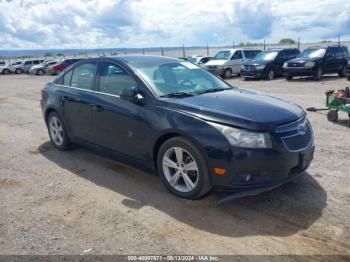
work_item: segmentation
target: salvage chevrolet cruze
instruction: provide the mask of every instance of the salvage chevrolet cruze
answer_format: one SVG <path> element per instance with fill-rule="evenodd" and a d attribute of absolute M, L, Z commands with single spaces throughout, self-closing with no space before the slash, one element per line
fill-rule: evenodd
<path fill-rule="evenodd" d="M 119 56 L 112 58 L 103 57 L 83 60 L 68 68 L 42 89 L 41 107 L 51 141 L 56 148 L 62 150 L 68 149 L 71 143 L 80 144 L 95 149 L 121 161 L 149 170 L 156 171 L 173 194 L 190 199 L 199 198 L 213 188 L 217 190 L 246 192 L 250 195 L 281 185 L 294 179 L 303 174 L 310 164 L 314 154 L 313 131 L 303 109 L 295 104 L 254 91 L 233 87 L 222 80 L 191 63 L 173 58 L 150 56 Z"/>

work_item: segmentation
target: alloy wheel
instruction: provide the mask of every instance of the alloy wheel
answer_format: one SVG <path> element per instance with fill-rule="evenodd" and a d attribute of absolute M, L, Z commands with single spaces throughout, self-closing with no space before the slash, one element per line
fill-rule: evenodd
<path fill-rule="evenodd" d="M 170 147 L 165 153 L 163 157 L 162 164 L 163 170 L 165 177 L 169 183 L 175 190 L 186 193 L 191 191 L 196 188 L 199 178 L 199 169 L 197 163 L 194 158 L 189 152 L 184 149 L 180 147 Z"/>
<path fill-rule="evenodd" d="M 50 118 L 49 125 L 49 129 L 52 141 L 56 144 L 54 145 L 60 146 L 62 145 L 64 141 L 63 134 L 63 128 L 61 124 L 59 119 L 55 116 L 53 116 Z"/>

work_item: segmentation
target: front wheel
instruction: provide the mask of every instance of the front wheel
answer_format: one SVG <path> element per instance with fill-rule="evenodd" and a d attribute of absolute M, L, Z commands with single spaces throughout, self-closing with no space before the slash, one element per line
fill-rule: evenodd
<path fill-rule="evenodd" d="M 18 67 L 15 71 L 16 74 L 22 74 L 23 72 L 23 70 L 19 68 Z"/>
<path fill-rule="evenodd" d="M 60 116 L 55 112 L 51 112 L 48 117 L 47 122 L 47 123 L 50 139 L 53 144 L 56 148 L 60 150 L 67 150 L 70 144 L 66 129 L 62 120 Z"/>
<path fill-rule="evenodd" d="M 7 75 L 11 73 L 9 69 L 5 69 L 1 72 L 5 75 Z"/>
<path fill-rule="evenodd" d="M 224 78 L 227 79 L 231 78 L 232 74 L 232 70 L 229 68 L 225 70 L 224 73 Z"/>
<path fill-rule="evenodd" d="M 210 178 L 208 166 L 201 152 L 196 147 L 196 146 L 186 139 L 179 137 L 175 137 L 165 142 L 160 148 L 157 158 L 157 169 L 164 183 L 170 192 L 177 196 L 188 199 L 197 199 L 204 195 L 211 189 L 212 185 Z"/>
<path fill-rule="evenodd" d="M 315 81 L 319 81 L 322 77 L 322 69 L 323 68 L 319 67 L 315 70 L 314 75 L 313 77 Z"/>
<path fill-rule="evenodd" d="M 45 72 L 41 69 L 40 69 L 35 73 L 39 76 L 41 76 L 45 74 Z"/>
<path fill-rule="evenodd" d="M 266 76 L 267 80 L 273 80 L 275 77 L 275 73 L 273 69 L 270 69 L 267 73 L 267 78 Z"/>
<path fill-rule="evenodd" d="M 288 81 L 293 79 L 293 76 L 291 75 L 287 75 L 286 77 L 286 81 L 287 79 Z"/>

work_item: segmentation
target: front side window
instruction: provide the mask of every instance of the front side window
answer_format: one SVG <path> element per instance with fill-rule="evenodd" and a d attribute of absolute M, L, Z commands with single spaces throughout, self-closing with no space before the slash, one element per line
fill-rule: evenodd
<path fill-rule="evenodd" d="M 232 57 L 231 60 L 242 59 L 243 58 L 242 53 L 241 51 L 236 51 Z"/>
<path fill-rule="evenodd" d="M 66 73 L 63 77 L 63 85 L 68 86 L 70 86 L 71 79 L 73 70 L 70 70 L 70 71 Z"/>
<path fill-rule="evenodd" d="M 185 93 L 194 95 L 214 89 L 216 90 L 231 89 L 231 87 L 223 81 L 197 66 L 189 62 L 175 62 L 152 62 L 136 63 L 132 65 L 134 68 L 156 93 L 160 96 L 164 96 L 176 93 Z"/>
<path fill-rule="evenodd" d="M 122 68 L 117 65 L 111 63 L 103 62 L 100 67 L 99 90 L 100 92 L 108 94 L 116 95 L 120 95 L 121 92 L 125 89 L 132 87 L 132 86 L 136 86 L 136 84 L 133 78 L 125 72 Z"/>
<path fill-rule="evenodd" d="M 215 56 L 214 59 L 219 60 L 228 60 L 231 56 L 232 53 L 229 51 L 222 51 L 218 52 Z"/>
<path fill-rule="evenodd" d="M 97 67 L 96 63 L 86 63 L 74 68 L 71 80 L 71 86 L 74 87 L 88 90 L 92 90 L 93 86 L 93 82 Z"/>
<path fill-rule="evenodd" d="M 252 59 L 256 57 L 255 56 L 261 51 L 255 50 L 244 50 L 245 57 L 248 59 Z"/>

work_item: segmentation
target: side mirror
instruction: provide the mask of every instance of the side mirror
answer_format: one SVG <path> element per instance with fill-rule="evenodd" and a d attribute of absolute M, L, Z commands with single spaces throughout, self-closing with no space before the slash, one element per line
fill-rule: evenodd
<path fill-rule="evenodd" d="M 137 87 L 133 86 L 126 88 L 122 90 L 120 94 L 120 98 L 128 101 L 133 102 L 139 105 L 143 105 L 145 104 L 145 100 L 143 95 L 137 91 Z"/>

